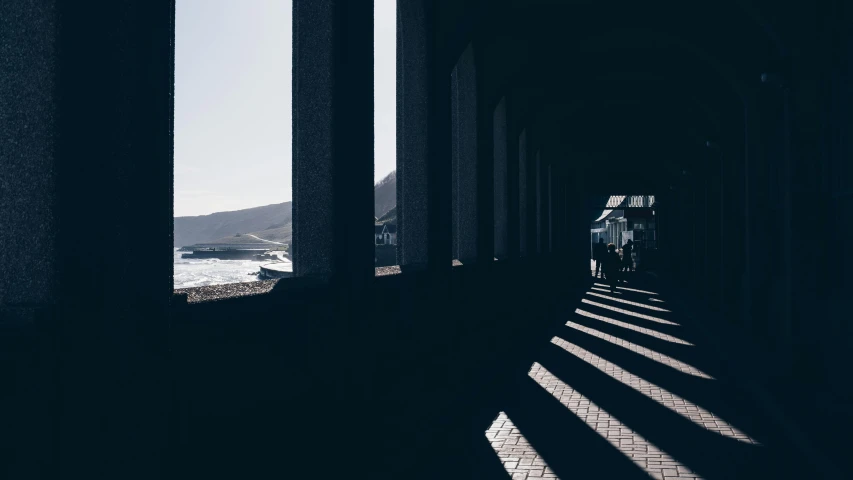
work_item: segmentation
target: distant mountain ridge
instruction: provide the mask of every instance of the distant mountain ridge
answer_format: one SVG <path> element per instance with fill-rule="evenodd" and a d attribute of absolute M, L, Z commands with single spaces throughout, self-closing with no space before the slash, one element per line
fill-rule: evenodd
<path fill-rule="evenodd" d="M 174 218 L 174 246 L 181 247 L 201 243 L 207 243 L 239 234 L 265 231 L 292 225 L 292 201 L 283 203 L 226 212 L 221 212 L 200 216 Z"/>
<path fill-rule="evenodd" d="M 174 218 L 174 247 L 190 246 L 201 243 L 250 243 L 254 241 L 249 235 L 254 235 L 262 239 L 276 242 L 289 243 L 292 239 L 292 201 L 276 204 L 233 211 L 212 213 L 208 215 Z M 383 223 L 396 223 L 396 172 L 392 172 L 374 185 L 375 216 Z M 240 237 L 234 236 L 240 233 Z"/>
<path fill-rule="evenodd" d="M 396 206 L 387 212 L 381 217 L 377 219 L 376 223 L 383 224 L 389 223 L 390 224 L 396 224 Z"/>
<path fill-rule="evenodd" d="M 374 196 L 375 218 L 381 218 L 389 211 L 396 207 L 397 192 L 396 177 L 396 171 L 393 171 L 377 183 L 374 187 Z"/>

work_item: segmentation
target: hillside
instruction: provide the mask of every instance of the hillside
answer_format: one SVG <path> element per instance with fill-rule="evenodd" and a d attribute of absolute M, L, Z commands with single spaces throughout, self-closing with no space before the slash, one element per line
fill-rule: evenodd
<path fill-rule="evenodd" d="M 216 245 L 220 244 L 235 245 L 247 245 L 245 246 L 264 245 L 267 243 L 246 234 L 241 234 L 239 235 L 235 235 L 219 238 L 211 241 L 201 242 L 205 245 Z"/>
<path fill-rule="evenodd" d="M 397 192 L 396 177 L 396 171 L 392 172 L 377 183 L 374 188 L 375 217 L 380 218 L 396 206 L 396 196 Z"/>
<path fill-rule="evenodd" d="M 226 243 L 233 244 L 258 242 L 248 235 L 254 235 L 260 238 L 276 242 L 289 243 L 292 238 L 292 202 L 283 203 L 227 212 L 217 212 L 210 215 L 174 218 L 174 247 L 188 246 L 200 243 Z M 396 223 L 396 172 L 392 172 L 374 186 L 375 216 L 382 223 Z"/>
<path fill-rule="evenodd" d="M 282 227 L 255 232 L 251 232 L 251 234 L 263 239 L 276 242 L 289 243 L 292 238 L 292 224 L 288 223 L 287 225 Z"/>
<path fill-rule="evenodd" d="M 396 224 L 396 206 L 388 211 L 381 217 L 377 219 L 376 223 L 383 224 L 389 223 L 392 224 Z"/>
<path fill-rule="evenodd" d="M 209 243 L 227 237 L 232 237 L 238 233 L 260 232 L 289 226 L 292 222 L 292 202 L 283 203 L 227 212 L 219 212 L 208 215 L 188 217 L 174 217 L 174 246 L 179 247 L 202 243 Z"/>

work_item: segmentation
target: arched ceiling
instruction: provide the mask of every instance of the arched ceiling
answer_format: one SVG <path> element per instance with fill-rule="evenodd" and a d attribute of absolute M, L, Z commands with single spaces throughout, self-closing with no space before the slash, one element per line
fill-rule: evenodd
<path fill-rule="evenodd" d="M 694 168 L 708 157 L 703 145 L 706 139 L 723 139 L 733 146 L 742 141 L 744 110 L 754 99 L 761 73 L 780 68 L 784 48 L 767 23 L 758 18 L 756 10 L 738 0 L 660 1 L 653 2 L 564 0 L 481 2 L 474 40 L 485 103 L 492 106 L 506 95 L 514 113 L 515 135 L 525 126 L 539 131 L 530 137 L 536 148 L 547 148 L 563 157 L 587 159 L 585 169 L 596 175 L 611 168 L 635 175 L 633 168 L 642 165 L 640 172 L 658 175 Z"/>

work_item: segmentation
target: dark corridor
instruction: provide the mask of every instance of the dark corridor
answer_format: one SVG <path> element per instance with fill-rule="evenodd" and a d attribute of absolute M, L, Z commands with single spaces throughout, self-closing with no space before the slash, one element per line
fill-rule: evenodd
<path fill-rule="evenodd" d="M 853 330 L 848 302 L 853 266 L 853 60 L 853 5 L 847 0 L 770 1 L 396 0 L 396 32 L 396 187 L 386 195 L 397 222 L 385 250 L 390 267 L 376 268 L 374 73 L 374 17 L 370 2 L 344 0 L 291 1 L 291 181 L 289 278 L 175 289 L 176 221 L 176 0 L 2 0 L 0 15 L 0 479 L 360 478 L 847 478 L 853 415 Z M 654 195 L 655 255 L 613 293 L 590 275 L 590 229 L 613 193 Z"/>
<path fill-rule="evenodd" d="M 417 469 L 401 474 L 399 478 L 511 478 L 515 479 L 572 478 L 809 478 L 838 474 L 828 466 L 815 467 L 787 438 L 775 421 L 740 385 L 741 380 L 730 370 L 738 366 L 726 362 L 698 324 L 697 306 L 679 299 L 675 292 L 661 294 L 665 285 L 648 274 L 639 274 L 614 294 L 595 281 L 582 297 L 568 293 L 556 311 L 555 327 L 541 336 L 527 358 L 532 368 L 519 368 L 492 389 L 480 391 L 473 415 L 430 448 L 424 448 Z"/>

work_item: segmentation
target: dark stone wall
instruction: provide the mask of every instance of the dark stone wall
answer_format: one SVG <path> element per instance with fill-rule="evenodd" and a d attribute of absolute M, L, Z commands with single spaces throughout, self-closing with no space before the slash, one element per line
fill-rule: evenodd
<path fill-rule="evenodd" d="M 46 478 L 52 474 L 55 449 L 55 413 L 57 390 L 56 364 L 54 360 L 56 305 L 58 299 L 56 186 L 58 103 L 57 98 L 58 66 L 58 12 L 55 2 L 13 1 L 0 3 L 0 153 L 0 365 L 0 467 L 0 477 L 20 479 Z"/>
<path fill-rule="evenodd" d="M 56 318 L 52 309 L 42 308 L 0 306 L 0 360 L 3 366 L 0 370 L 0 380 L 3 386 L 0 390 L 0 448 L 3 452 L 3 459 L 0 463 L 0 474 L 3 478 L 26 479 L 50 478 L 55 473 L 57 429 L 58 366 L 55 360 L 56 334 L 52 326 Z"/>
<path fill-rule="evenodd" d="M 56 299 L 56 232 L 57 224 L 54 206 L 56 189 L 57 133 L 56 129 L 58 112 L 56 95 L 58 70 L 57 51 L 57 8 L 53 2 L 8 1 L 0 5 L 0 30 L 3 40 L 0 49 L 0 159 L 0 226 L 0 304 L 38 304 L 53 303 Z"/>
<path fill-rule="evenodd" d="M 530 345 L 552 326 L 553 292 L 571 295 L 549 266 L 529 263 L 518 265 L 497 263 L 486 272 L 466 265 L 452 269 L 452 298 L 441 300 L 430 294 L 427 272 L 378 277 L 371 291 L 372 308 L 364 313 L 370 324 L 371 335 L 360 338 L 357 352 L 371 352 L 370 375 L 361 386 L 364 396 L 349 393 L 340 397 L 335 393 L 347 377 L 347 343 L 353 340 L 336 336 L 337 323 L 328 290 L 320 288 L 287 299 L 285 294 L 199 304 L 175 313 L 173 336 L 176 423 L 174 465 L 177 475 L 227 478 L 232 475 L 313 475 L 320 464 L 329 475 L 346 475 L 353 466 L 339 456 L 346 450 L 356 462 L 382 451 L 382 461 L 361 463 L 359 468 L 377 477 L 406 478 L 397 469 L 417 465 L 426 451 L 433 451 L 428 442 L 451 424 L 472 416 L 477 410 L 477 395 L 496 387 L 507 370 L 530 360 Z M 340 458 L 341 464 L 323 461 L 331 457 Z M 523 305 L 512 300 L 520 297 L 530 300 Z"/>
<path fill-rule="evenodd" d="M 809 60 L 804 53 L 800 62 L 813 62 L 824 68 L 820 83 L 814 89 L 820 93 L 820 118 L 814 122 L 823 127 L 819 142 L 815 145 L 818 155 L 810 156 L 807 149 L 794 164 L 794 174 L 802 188 L 794 191 L 794 201 L 798 208 L 792 229 L 795 236 L 795 248 L 803 257 L 796 267 L 795 288 L 806 293 L 793 298 L 799 324 L 794 332 L 803 339 L 800 343 L 808 349 L 807 362 L 802 362 L 801 375 L 813 375 L 826 384 L 845 402 L 849 403 L 853 397 L 853 385 L 842 379 L 853 363 L 853 323 L 850 319 L 847 295 L 853 283 L 848 272 L 853 268 L 853 252 L 847 246 L 853 232 L 853 225 L 847 221 L 837 221 L 853 209 L 853 164 L 850 160 L 853 152 L 853 115 L 850 108 L 853 103 L 853 65 L 849 61 L 853 46 L 853 36 L 846 26 L 853 18 L 853 7 L 841 1 L 831 13 L 833 21 L 824 23 L 823 34 L 831 39 L 829 48 L 817 49 L 810 54 L 815 58 Z M 820 221 L 833 226 L 826 232 L 817 233 L 805 224 Z M 818 316 L 824 321 L 815 323 Z"/>

